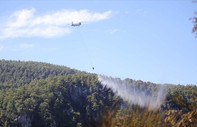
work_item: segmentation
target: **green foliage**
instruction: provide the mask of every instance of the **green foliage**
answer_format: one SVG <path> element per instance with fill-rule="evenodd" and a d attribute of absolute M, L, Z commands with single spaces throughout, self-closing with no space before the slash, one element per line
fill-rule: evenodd
<path fill-rule="evenodd" d="M 66 67 L 62 66 L 58 66 L 50 64 L 44 63 L 34 62 L 30 62 L 12 61 L 0 60 L 0 89 L 14 87 L 18 87 L 29 83 L 34 80 L 44 79 L 51 76 L 59 76 L 63 75 L 79 73 L 80 72 L 73 69 L 70 69 Z"/>
<path fill-rule="evenodd" d="M 4 96 L 1 96 L 1 105 L 0 109 L 1 115 L 0 119 L 0 123 L 3 123 L 5 119 L 12 125 L 16 124 L 16 118 L 26 115 L 32 119 L 32 125 L 37 126 L 53 126 L 64 127 L 69 126 L 67 127 L 74 126 L 86 126 L 91 120 L 96 119 L 101 117 L 100 115 L 102 112 L 102 108 L 105 107 L 105 109 L 109 108 L 116 102 L 115 100 L 117 99 L 112 92 L 110 94 L 108 89 L 104 89 L 98 81 L 96 75 L 80 74 L 75 74 L 77 75 L 72 75 L 53 77 L 31 82 L 30 84 L 17 88 L 11 88 L 4 92 Z M 109 96 L 113 97 L 114 102 L 108 101 L 108 97 Z M 41 120 L 38 124 L 37 119 Z M 92 87 L 91 91 L 88 90 Z M 109 95 L 105 97 L 104 95 Z"/>
<path fill-rule="evenodd" d="M 180 123 L 182 126 L 181 118 L 186 119 L 188 115 L 193 119 L 193 114 L 197 115 L 195 111 L 197 108 L 197 86 L 193 85 L 188 85 L 186 86 L 165 84 L 166 92 L 166 99 L 160 109 L 156 111 L 152 111 L 133 105 L 129 105 L 118 97 L 109 89 L 103 87 L 97 78 L 97 75 L 78 71 L 62 66 L 58 66 L 46 63 L 30 62 L 12 61 L 0 60 L 0 127 L 11 127 L 27 125 L 29 124 L 34 127 L 111 127 L 115 126 L 128 127 L 149 126 L 153 127 L 160 126 L 162 127 Z M 131 79 L 124 79 L 133 87 L 145 91 L 149 94 L 155 96 L 160 85 L 148 82 L 144 82 L 140 80 L 136 81 Z M 172 119 L 176 119 L 175 122 L 168 122 L 172 115 Z M 169 114 L 174 111 L 174 114 Z M 177 116 L 178 113 L 181 116 Z"/>
<path fill-rule="evenodd" d="M 193 27 L 192 32 L 195 33 L 196 33 L 196 38 L 197 36 L 197 17 L 196 16 L 192 18 L 194 26 Z"/>
<path fill-rule="evenodd" d="M 185 86 L 181 85 L 167 85 L 166 87 L 168 88 L 167 93 L 167 95 L 165 103 L 163 106 L 164 109 L 182 110 L 189 111 L 193 110 L 197 108 L 197 86 L 195 85 L 189 85 Z"/>
<path fill-rule="evenodd" d="M 131 108 L 127 108 L 125 113 L 124 114 L 120 114 L 116 115 L 116 117 L 112 119 L 113 123 L 111 126 L 112 127 L 143 127 L 166 127 L 170 126 L 162 121 L 160 113 L 157 111 L 149 111 L 148 109 L 144 108 L 139 108 L 138 106 L 134 106 Z"/>

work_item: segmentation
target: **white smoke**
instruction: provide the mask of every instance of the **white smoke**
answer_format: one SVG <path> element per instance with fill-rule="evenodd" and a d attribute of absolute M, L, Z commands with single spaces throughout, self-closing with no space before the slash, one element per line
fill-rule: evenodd
<path fill-rule="evenodd" d="M 147 91 L 140 90 L 138 87 L 134 87 L 136 86 L 135 83 L 137 82 L 133 82 L 133 84 L 129 84 L 129 82 L 120 80 L 120 79 L 109 77 L 102 75 L 98 75 L 98 79 L 104 87 L 110 88 L 110 89 L 124 100 L 131 104 L 135 104 L 140 106 L 141 107 L 145 107 L 151 110 L 158 109 L 161 105 L 165 98 L 165 88 L 162 86 L 160 86 L 160 87 L 156 95 L 156 96 L 151 95 L 147 93 Z"/>

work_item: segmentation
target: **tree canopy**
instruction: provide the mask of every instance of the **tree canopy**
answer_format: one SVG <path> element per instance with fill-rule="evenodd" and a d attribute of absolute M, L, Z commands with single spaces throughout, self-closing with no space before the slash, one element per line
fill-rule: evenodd
<path fill-rule="evenodd" d="M 67 67 L 54 65 L 45 63 L 0 60 L 0 126 L 5 127 L 26 126 L 28 125 L 34 127 L 47 127 L 51 126 L 56 127 L 103 127 L 110 127 L 119 126 L 123 127 L 132 126 L 136 127 L 141 126 L 178 126 L 184 125 L 189 126 L 194 126 L 197 106 L 197 85 L 189 85 L 185 86 L 181 85 L 163 84 L 166 88 L 166 99 L 158 110 L 151 111 L 145 108 L 142 108 L 137 105 L 133 105 L 129 104 L 119 97 L 110 89 L 105 87 L 99 82 L 96 74 L 92 74 L 71 69 Z M 154 95 L 160 84 L 157 84 L 149 82 L 144 82 L 140 80 L 135 80 L 127 78 L 125 80 L 128 84 L 141 90 L 145 90 L 149 95 Z M 192 120 L 192 122 L 188 121 L 187 117 Z M 187 120 L 187 124 L 183 122 Z"/>

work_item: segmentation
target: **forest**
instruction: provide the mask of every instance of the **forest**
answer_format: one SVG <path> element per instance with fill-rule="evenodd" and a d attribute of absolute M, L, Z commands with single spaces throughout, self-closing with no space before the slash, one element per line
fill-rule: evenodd
<path fill-rule="evenodd" d="M 190 84 L 186 85 L 160 84 L 145 82 L 128 78 L 124 80 L 129 84 L 141 90 L 145 90 L 149 95 L 154 95 L 155 93 L 161 85 L 165 86 L 166 90 L 166 97 L 159 109 L 151 110 L 145 107 L 141 107 L 135 104 L 130 104 L 119 96 L 109 88 L 105 87 L 99 82 L 97 74 L 89 73 L 80 71 L 63 66 L 46 63 L 27 61 L 22 61 L 0 60 L 0 126 L 3 127 L 76 127 L 159 127 L 167 127 L 171 126 L 176 127 L 195 127 L 197 122 L 197 86 Z"/>

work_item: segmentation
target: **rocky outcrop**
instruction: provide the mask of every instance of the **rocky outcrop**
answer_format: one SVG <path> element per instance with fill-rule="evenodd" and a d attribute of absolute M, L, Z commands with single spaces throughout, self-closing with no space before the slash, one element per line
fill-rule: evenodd
<path fill-rule="evenodd" d="M 16 123 L 22 127 L 31 127 L 31 122 L 32 122 L 30 117 L 26 114 L 22 116 L 19 116 L 19 117 L 15 119 Z"/>

